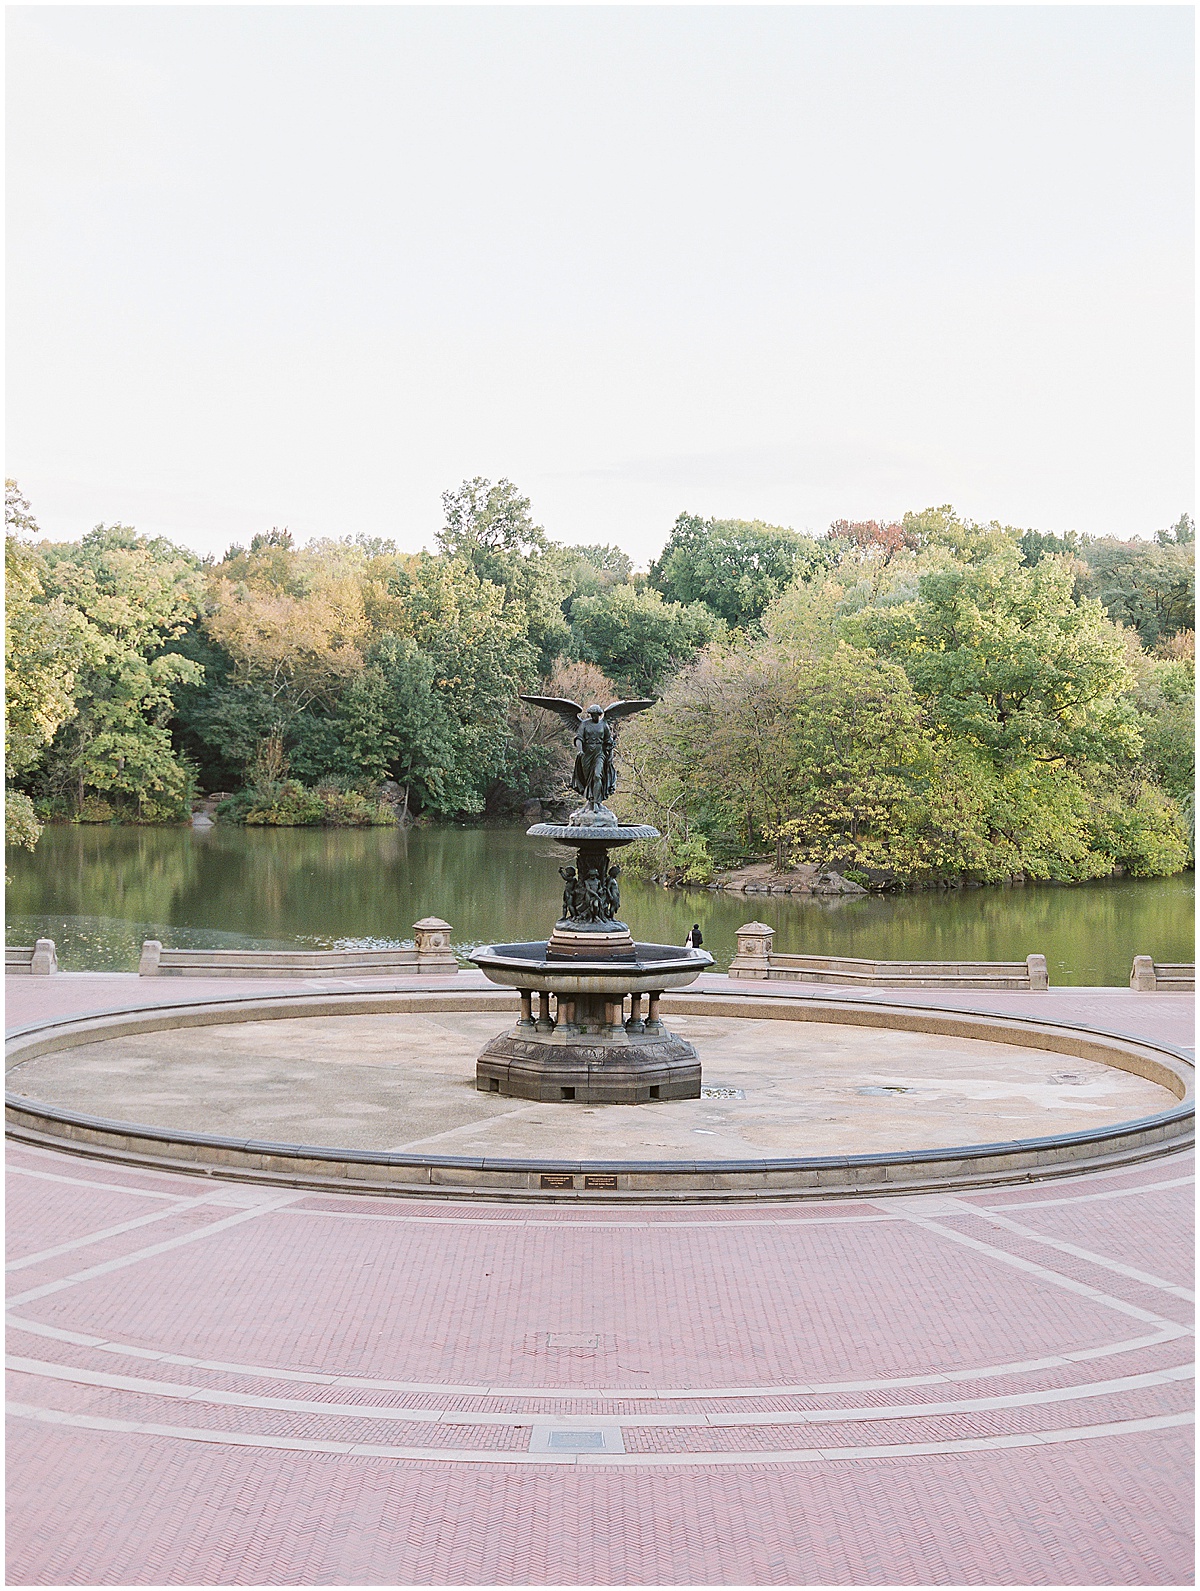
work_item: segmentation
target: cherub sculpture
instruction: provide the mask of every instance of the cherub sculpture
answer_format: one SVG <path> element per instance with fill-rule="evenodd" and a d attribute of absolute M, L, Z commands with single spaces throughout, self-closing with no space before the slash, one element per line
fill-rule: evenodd
<path fill-rule="evenodd" d="M 581 902 L 580 897 L 580 885 L 574 867 L 560 867 L 559 872 L 565 883 L 563 895 L 563 919 L 569 920 L 578 916 Z"/>
<path fill-rule="evenodd" d="M 619 877 L 622 869 L 618 866 L 611 866 L 608 870 L 605 886 L 605 893 L 606 915 L 611 921 L 617 919 L 620 909 L 620 896 Z"/>
<path fill-rule="evenodd" d="M 585 710 L 579 704 L 563 699 L 521 695 L 522 701 L 559 714 L 575 728 L 574 742 L 576 755 L 571 783 L 574 790 L 584 796 L 584 806 L 570 818 L 572 823 L 616 823 L 616 818 L 603 804 L 616 786 L 614 751 L 615 743 L 614 724 L 622 718 L 655 705 L 655 699 L 625 699 L 610 703 L 606 709 L 594 703 Z"/>

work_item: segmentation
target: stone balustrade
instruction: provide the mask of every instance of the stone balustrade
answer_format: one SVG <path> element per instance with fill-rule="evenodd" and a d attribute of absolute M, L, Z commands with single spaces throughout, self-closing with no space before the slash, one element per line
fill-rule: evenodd
<path fill-rule="evenodd" d="M 57 973 L 58 967 L 55 941 L 47 938 L 40 938 L 33 947 L 6 946 L 6 974 L 45 976 Z"/>
<path fill-rule="evenodd" d="M 138 970 L 140 976 L 333 978 L 386 976 L 390 974 L 457 973 L 459 965 L 451 949 L 451 925 L 436 917 L 425 917 L 413 925 L 414 947 L 404 948 L 286 951 L 191 949 L 167 949 L 159 940 L 144 941 Z"/>
<path fill-rule="evenodd" d="M 1130 988 L 1139 992 L 1169 992 L 1188 993 L 1195 991 L 1195 963 L 1156 963 L 1149 955 L 1134 956 L 1130 980 Z"/>
<path fill-rule="evenodd" d="M 850 957 L 781 954 L 773 950 L 774 930 L 767 924 L 751 921 L 737 931 L 737 953 L 729 968 L 730 979 L 784 979 L 797 982 L 888 988 L 922 988 L 1020 990 L 1047 990 L 1049 985 L 1046 960 L 1042 954 L 1032 954 L 1019 962 L 924 962 L 918 961 L 892 962 Z"/>

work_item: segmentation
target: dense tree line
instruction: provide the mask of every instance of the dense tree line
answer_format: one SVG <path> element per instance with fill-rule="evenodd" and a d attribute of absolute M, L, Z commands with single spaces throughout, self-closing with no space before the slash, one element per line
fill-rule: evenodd
<path fill-rule="evenodd" d="M 435 553 L 402 554 L 391 541 L 360 537 L 295 544 L 286 529 L 269 531 L 213 561 L 120 525 L 100 526 L 73 544 L 41 541 L 31 508 L 11 481 L 6 492 L 9 838 L 32 844 L 40 820 L 182 821 L 198 790 L 233 792 L 221 815 L 246 823 L 360 823 L 512 811 L 524 798 L 560 795 L 571 748 L 561 729 L 516 701 L 523 688 L 588 700 L 610 693 L 662 695 L 661 705 L 625 730 L 626 802 L 654 817 L 665 838 L 644 864 L 671 876 L 706 877 L 715 864 L 746 855 L 840 863 L 869 879 L 1084 878 L 1111 872 L 1170 873 L 1187 863 L 1191 823 L 1194 549 L 1187 517 L 1149 544 L 972 525 L 944 507 L 891 523 L 838 521 L 820 538 L 763 523 L 679 516 L 660 557 L 641 575 L 616 545 L 569 547 L 551 541 L 512 482 L 476 479 L 447 494 Z"/>
<path fill-rule="evenodd" d="M 711 646 L 671 682 L 658 709 L 630 726 L 624 741 L 629 809 L 646 811 L 665 837 L 641 864 L 668 876 L 703 881 L 717 862 L 773 851 L 778 866 L 807 861 L 837 865 L 867 883 L 1019 878 L 1078 880 L 1123 870 L 1135 875 L 1165 875 L 1186 866 L 1194 847 L 1194 605 L 1192 524 L 1186 517 L 1152 544 L 1077 539 L 1061 547 L 999 525 L 973 526 L 944 507 L 888 525 L 836 523 L 828 534 L 828 562 L 785 587 L 730 644 Z"/>

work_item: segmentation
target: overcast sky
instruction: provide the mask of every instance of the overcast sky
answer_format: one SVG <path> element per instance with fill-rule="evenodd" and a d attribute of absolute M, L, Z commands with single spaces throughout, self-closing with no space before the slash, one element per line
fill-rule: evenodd
<path fill-rule="evenodd" d="M 211 553 L 277 524 L 298 535 L 389 534 L 405 549 L 433 543 L 443 490 L 475 474 L 515 480 L 556 539 L 616 541 L 644 561 L 656 553 L 681 509 L 823 531 L 833 518 L 885 517 L 947 501 L 969 516 L 1055 530 L 1145 536 L 1193 507 L 1192 16 L 1191 7 L 9 7 L 8 14 L 8 462 L 49 535 L 68 536 L 116 519 Z"/>

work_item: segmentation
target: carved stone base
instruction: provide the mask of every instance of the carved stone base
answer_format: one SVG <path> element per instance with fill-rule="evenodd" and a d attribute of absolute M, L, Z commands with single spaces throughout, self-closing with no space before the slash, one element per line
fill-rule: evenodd
<path fill-rule="evenodd" d="M 619 820 L 616 814 L 602 803 L 594 806 L 588 803 L 569 814 L 568 825 L 573 828 L 615 829 L 619 827 Z"/>
<path fill-rule="evenodd" d="M 489 1041 L 477 1060 L 477 1089 L 537 1101 L 627 1104 L 700 1097 L 702 1065 L 692 1044 L 670 1032 L 628 1034 L 622 1027 L 610 1034 L 540 1034 L 519 1028 Z"/>
<path fill-rule="evenodd" d="M 634 942 L 626 924 L 615 921 L 582 927 L 568 920 L 560 920 L 555 926 L 547 946 L 548 957 L 562 956 L 592 960 L 618 957 L 632 959 L 634 955 Z"/>

